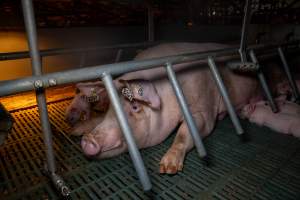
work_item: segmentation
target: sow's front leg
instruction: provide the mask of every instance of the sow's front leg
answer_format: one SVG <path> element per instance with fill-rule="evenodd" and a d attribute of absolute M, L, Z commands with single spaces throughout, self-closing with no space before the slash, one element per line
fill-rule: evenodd
<path fill-rule="evenodd" d="M 191 150 L 194 145 L 192 137 L 190 133 L 187 125 L 185 121 L 183 121 L 179 128 L 173 143 L 172 145 L 163 157 L 160 162 L 159 168 L 160 172 L 161 173 L 174 174 L 183 169 L 183 164 L 185 157 L 186 153 L 187 153 Z M 213 126 L 208 126 L 210 125 L 203 123 L 205 122 L 204 118 L 201 113 L 197 113 L 199 114 L 193 115 L 193 116 L 196 123 L 198 129 L 202 136 L 203 137 L 208 135 L 211 131 Z"/>

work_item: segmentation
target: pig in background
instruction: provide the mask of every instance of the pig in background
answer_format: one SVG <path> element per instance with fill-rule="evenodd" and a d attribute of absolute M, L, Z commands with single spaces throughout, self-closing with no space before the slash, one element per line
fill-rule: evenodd
<path fill-rule="evenodd" d="M 172 88 L 166 76 L 164 67 L 159 68 L 128 73 L 118 78 L 114 82 L 121 96 L 121 102 L 128 119 L 130 125 L 133 131 L 133 135 L 139 148 L 145 148 L 156 145 L 160 143 L 167 138 L 174 129 L 179 126 L 176 136 L 172 145 L 160 161 L 160 173 L 165 173 L 174 174 L 183 169 L 183 164 L 186 153 L 190 151 L 194 146 L 193 141 L 190 135 Z M 177 77 L 182 89 L 201 136 L 204 137 L 211 133 L 215 125 L 216 120 L 222 116 L 227 112 L 221 96 L 205 61 L 197 61 L 190 63 L 175 65 L 174 69 L 177 73 Z M 101 159 L 115 156 L 127 151 L 127 145 L 122 134 L 113 109 L 110 105 L 102 120 L 93 130 L 88 133 L 83 135 L 81 143 L 83 151 L 86 155 Z M 238 74 L 235 74 L 224 67 L 220 67 L 220 72 L 226 85 L 231 99 L 234 105 L 237 109 L 241 108 L 252 100 L 257 99 L 261 94 L 255 77 Z M 140 53 L 135 60 L 139 60 L 174 55 L 180 53 L 189 53 L 197 51 L 206 51 L 219 49 L 228 47 L 229 46 L 212 43 L 199 44 L 191 43 L 174 43 L 172 44 L 165 44 L 150 48 Z M 94 82 L 94 86 L 91 82 L 89 87 L 98 88 L 96 92 L 102 91 L 101 96 L 106 97 L 105 90 L 101 82 Z M 85 102 L 85 106 L 78 110 L 91 109 L 92 105 Z M 74 101 L 81 101 L 74 99 L 71 106 L 76 107 Z M 202 67 L 198 65 L 205 63 Z M 82 89 L 80 92 L 84 93 Z"/>
<path fill-rule="evenodd" d="M 249 104 L 243 107 L 241 111 L 241 118 L 247 118 L 251 122 L 257 124 L 261 126 L 266 126 L 278 132 L 285 134 L 291 134 L 296 137 L 300 138 L 300 106 L 294 102 L 286 101 L 286 96 L 279 96 L 276 100 L 279 109 L 279 113 L 273 113 L 269 105 L 266 101 L 260 101 L 254 104 Z"/>

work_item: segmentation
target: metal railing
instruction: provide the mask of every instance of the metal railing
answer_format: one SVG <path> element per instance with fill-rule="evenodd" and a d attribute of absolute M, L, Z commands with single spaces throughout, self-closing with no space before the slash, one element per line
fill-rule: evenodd
<path fill-rule="evenodd" d="M 51 73 L 43 75 L 41 72 L 41 56 L 37 46 L 37 39 L 32 0 L 22 0 L 23 11 L 28 40 L 30 49 L 30 56 L 32 60 L 33 76 L 24 78 L 0 82 L 0 96 L 8 95 L 32 90 L 36 90 L 39 111 L 44 137 L 44 141 L 46 148 L 47 163 L 49 174 L 53 182 L 62 195 L 67 196 L 71 193 L 63 180 L 56 173 L 56 168 L 52 145 L 52 134 L 50 126 L 44 90 L 49 87 L 94 79 L 101 79 L 108 91 L 109 97 L 116 112 L 119 123 L 128 145 L 129 152 L 140 181 L 145 191 L 151 190 L 151 183 L 139 151 L 132 135 L 132 131 L 125 115 L 113 82 L 111 77 L 130 72 L 164 66 L 166 70 L 175 94 L 179 103 L 198 152 L 201 158 L 206 158 L 207 154 L 201 138 L 189 109 L 181 88 L 177 80 L 173 65 L 180 63 L 196 61 L 204 59 L 198 63 L 208 64 L 221 94 L 224 100 L 235 129 L 239 135 L 243 134 L 243 130 L 238 119 L 230 99 L 215 62 L 217 60 L 226 60 L 230 58 L 237 58 L 240 54 L 239 48 L 231 48 L 205 52 L 185 54 L 145 60 L 137 61 L 132 61 L 89 67 L 82 69 L 77 69 L 60 72 Z M 245 51 L 249 52 L 253 62 L 259 63 L 253 51 L 278 48 L 279 44 L 272 44 L 270 45 L 257 45 L 248 47 Z M 292 43 L 280 44 L 286 48 L 299 47 L 299 41 Z M 280 56 L 289 74 L 290 74 L 285 58 L 281 50 L 279 50 Z M 12 55 L 8 58 L 20 58 L 20 55 Z M 291 74 L 289 79 L 293 80 Z"/>
<path fill-rule="evenodd" d="M 86 47 L 84 48 L 61 48 L 42 50 L 40 52 L 40 56 L 42 57 L 59 55 L 68 54 L 82 54 L 90 52 L 107 50 L 114 49 L 119 49 L 117 50 L 132 48 L 143 48 L 151 46 L 160 43 L 157 41 L 155 42 L 147 42 L 124 44 L 105 46 Z M 30 52 L 28 51 L 20 51 L 18 52 L 0 53 L 0 61 L 7 60 L 14 60 L 19 59 L 30 58 Z"/>

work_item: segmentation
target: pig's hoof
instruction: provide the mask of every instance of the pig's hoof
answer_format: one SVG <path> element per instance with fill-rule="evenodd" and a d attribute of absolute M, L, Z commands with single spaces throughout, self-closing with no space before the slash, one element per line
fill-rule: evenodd
<path fill-rule="evenodd" d="M 182 171 L 183 167 L 184 154 L 185 154 L 183 150 L 173 149 L 169 149 L 168 151 L 163 157 L 160 162 L 159 168 L 160 173 L 175 174 L 179 171 Z"/>

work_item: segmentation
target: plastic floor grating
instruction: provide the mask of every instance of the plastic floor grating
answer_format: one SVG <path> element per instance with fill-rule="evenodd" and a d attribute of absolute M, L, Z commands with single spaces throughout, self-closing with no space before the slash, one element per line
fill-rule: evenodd
<path fill-rule="evenodd" d="M 50 118 L 54 136 L 54 147 L 58 168 L 58 173 L 64 177 L 72 191 L 70 199 L 196 199 L 272 199 L 293 200 L 300 199 L 300 140 L 295 138 L 274 132 L 267 128 L 258 127 L 242 120 L 244 127 L 251 137 L 251 142 L 244 144 L 239 141 L 228 118 L 218 123 L 214 133 L 205 140 L 205 144 L 211 157 L 212 165 L 208 167 L 203 164 L 194 150 L 188 154 L 184 167 L 184 171 L 175 175 L 159 175 L 158 170 L 158 163 L 171 144 L 174 137 L 174 134 L 162 144 L 143 150 L 142 155 L 149 173 L 153 186 L 153 197 L 146 196 L 142 191 L 128 154 L 124 154 L 112 159 L 96 161 L 87 159 L 82 153 L 79 147 L 79 138 L 67 136 L 68 125 L 64 121 L 64 110 L 70 101 L 61 101 L 49 105 Z M 59 197 L 47 178 L 44 174 L 44 166 L 45 160 L 44 147 L 36 107 L 14 111 L 12 114 L 16 121 L 10 134 L 4 146 L 0 147 L 0 199 L 59 199 Z"/>

